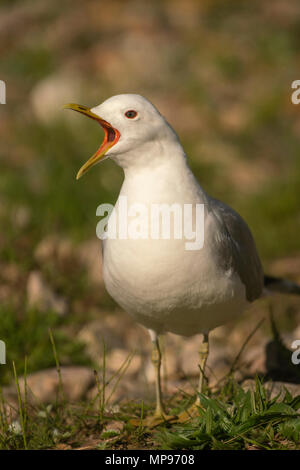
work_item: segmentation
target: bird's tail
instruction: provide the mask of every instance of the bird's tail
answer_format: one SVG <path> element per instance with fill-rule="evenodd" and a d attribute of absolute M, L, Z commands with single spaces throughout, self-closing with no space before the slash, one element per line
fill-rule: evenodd
<path fill-rule="evenodd" d="M 286 279 L 274 277 L 273 276 L 265 275 L 264 278 L 264 285 L 267 291 L 286 293 L 300 295 L 300 285 L 292 281 Z"/>

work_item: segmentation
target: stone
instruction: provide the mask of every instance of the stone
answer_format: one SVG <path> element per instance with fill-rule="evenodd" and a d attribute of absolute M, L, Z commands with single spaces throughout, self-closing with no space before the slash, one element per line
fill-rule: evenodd
<path fill-rule="evenodd" d="M 34 87 L 30 95 L 30 103 L 37 119 L 45 124 L 49 124 L 59 117 L 67 119 L 70 119 L 70 114 L 64 113 L 62 111 L 63 105 L 69 102 L 81 102 L 81 81 L 77 74 L 58 73 L 49 76 L 37 83 Z"/>
<path fill-rule="evenodd" d="M 43 404 L 50 403 L 56 400 L 57 394 L 59 390 L 59 376 L 56 368 L 52 368 L 32 373 L 27 376 L 27 390 L 29 403 L 34 404 Z M 61 369 L 61 374 L 64 396 L 68 401 L 75 402 L 82 399 L 86 396 L 88 391 L 95 383 L 95 377 L 92 369 L 81 366 L 63 366 Z M 17 403 L 17 394 L 15 385 L 11 385 L 3 388 L 3 393 L 5 400 L 9 403 Z M 19 382 L 20 390 L 22 398 L 24 399 L 25 382 L 24 377 L 20 377 Z"/>
<path fill-rule="evenodd" d="M 29 224 L 32 216 L 30 208 L 26 206 L 18 206 L 15 211 L 13 215 L 13 221 L 16 226 L 20 229 L 25 229 Z"/>
<path fill-rule="evenodd" d="M 3 280 L 11 284 L 15 284 L 16 283 L 20 280 L 21 276 L 21 272 L 19 267 L 17 263 L 11 262 L 12 263 L 2 264 L 0 267 L 0 275 Z"/>
<path fill-rule="evenodd" d="M 126 363 L 130 353 L 129 351 L 121 348 L 116 348 L 111 351 L 107 356 L 106 360 L 106 364 L 108 369 L 113 372 L 117 372 L 120 368 L 120 367 Z M 126 369 L 125 375 L 138 375 L 140 371 L 142 362 L 141 361 L 141 357 L 136 353 L 131 359 L 127 369 Z"/>
<path fill-rule="evenodd" d="M 58 295 L 54 292 L 51 289 L 47 284 L 42 275 L 39 271 L 32 271 L 29 275 L 27 283 L 27 298 L 28 306 L 37 308 L 42 311 L 47 311 L 51 310 L 55 311 L 58 315 L 65 315 L 68 310 L 68 305 L 67 300 L 63 297 Z"/>
<path fill-rule="evenodd" d="M 286 382 L 280 381 L 268 381 L 264 383 L 264 385 L 266 389 L 270 394 L 270 399 L 272 399 L 276 396 L 281 392 L 281 396 L 284 396 L 285 390 L 284 391 L 285 387 L 290 393 L 293 397 L 300 395 L 300 384 Z M 242 384 L 242 388 L 246 391 L 252 389 L 252 391 L 255 387 L 255 380 L 253 379 L 246 379 Z"/>
<path fill-rule="evenodd" d="M 117 384 L 117 377 L 110 381 L 111 374 L 107 377 L 107 381 L 110 382 L 106 385 L 105 392 L 105 411 L 113 411 L 115 405 L 118 405 L 122 402 L 127 402 L 131 400 L 136 400 L 140 401 L 149 399 L 153 400 L 155 392 L 153 388 L 147 387 L 147 384 L 140 381 L 134 381 L 126 379 L 126 373 Z M 93 401 L 96 409 L 99 405 L 97 397 L 99 394 L 98 386 L 96 385 L 89 391 L 87 396 L 88 400 Z M 101 387 L 101 379 L 100 381 L 100 389 Z M 99 378 L 101 374 L 100 371 Z"/>
<path fill-rule="evenodd" d="M 80 262 L 85 268 L 87 272 L 88 278 L 91 283 L 95 285 L 103 284 L 102 269 L 102 257 L 101 242 L 97 238 L 86 241 L 80 244 L 78 248 L 78 257 Z"/>
<path fill-rule="evenodd" d="M 269 271 L 275 276 L 286 276 L 290 277 L 290 280 L 294 278 L 295 282 L 299 281 L 300 277 L 300 254 L 296 254 L 289 257 L 285 257 L 279 258 L 271 263 L 269 267 Z"/>
<path fill-rule="evenodd" d="M 128 353 L 133 350 L 132 345 L 135 344 L 131 341 L 129 346 L 127 341 L 130 334 L 131 336 L 131 330 L 135 328 L 135 337 L 137 337 L 136 327 L 130 322 L 129 318 L 124 315 L 124 313 L 118 312 L 112 314 L 108 314 L 100 320 L 95 320 L 86 324 L 78 333 L 78 339 L 86 344 L 86 353 L 97 363 L 102 362 L 103 348 L 103 340 L 107 351 L 110 351 L 114 349 L 126 349 Z"/>
<path fill-rule="evenodd" d="M 242 368 L 248 375 L 263 374 L 267 374 L 266 359 L 266 352 L 267 338 L 259 344 L 250 348 L 246 348 L 241 358 L 240 363 L 242 364 Z"/>
<path fill-rule="evenodd" d="M 37 246 L 34 255 L 35 259 L 41 264 L 48 262 L 65 262 L 73 259 L 74 255 L 75 249 L 72 243 L 69 239 L 65 238 L 58 237 L 57 235 L 52 235 L 41 240 Z"/>

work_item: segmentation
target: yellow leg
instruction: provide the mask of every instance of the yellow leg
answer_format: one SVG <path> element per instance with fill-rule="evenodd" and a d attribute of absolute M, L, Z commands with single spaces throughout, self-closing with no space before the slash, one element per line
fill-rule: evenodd
<path fill-rule="evenodd" d="M 198 407 L 201 406 L 200 396 L 199 394 L 203 392 L 203 387 L 205 375 L 205 368 L 209 351 L 208 333 L 203 335 L 203 341 L 199 349 L 199 364 L 200 373 L 199 378 L 198 391 L 196 399 L 192 406 L 178 416 L 178 421 L 181 422 L 187 421 L 190 418 L 198 414 Z"/>
<path fill-rule="evenodd" d="M 208 334 L 204 334 L 203 341 L 199 349 L 199 367 L 200 371 L 198 388 L 198 392 L 196 400 L 195 405 L 199 406 L 200 404 L 200 398 L 199 394 L 203 392 L 203 387 L 205 375 L 205 368 L 209 352 L 209 349 Z"/>
<path fill-rule="evenodd" d="M 153 342 L 152 353 L 152 363 L 155 369 L 155 379 L 156 401 L 156 407 L 154 415 L 157 416 L 164 416 L 165 413 L 162 401 L 161 378 L 161 353 L 158 336 L 157 336 Z"/>
<path fill-rule="evenodd" d="M 161 353 L 158 336 L 150 329 L 150 334 L 152 342 L 152 362 L 155 369 L 155 379 L 156 401 L 156 406 L 155 410 L 154 415 L 146 418 L 142 420 L 137 419 L 131 420 L 131 423 L 138 426 L 142 424 L 144 426 L 150 427 L 154 427 L 164 422 L 176 419 L 176 416 L 170 416 L 166 415 L 163 404 L 162 396 L 161 383 Z"/>

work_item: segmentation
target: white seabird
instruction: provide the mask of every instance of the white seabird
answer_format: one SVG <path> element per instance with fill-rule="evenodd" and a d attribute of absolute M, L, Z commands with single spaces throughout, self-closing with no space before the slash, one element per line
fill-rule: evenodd
<path fill-rule="evenodd" d="M 160 334 L 167 332 L 188 336 L 203 333 L 203 340 L 199 352 L 199 364 L 200 370 L 199 393 L 202 389 L 204 370 L 208 352 L 208 335 L 211 330 L 240 315 L 247 306 L 263 294 L 264 276 L 261 264 L 251 232 L 241 216 L 225 204 L 209 196 L 198 183 L 188 164 L 186 155 L 175 132 L 155 107 L 144 97 L 134 94 L 122 94 L 110 98 L 94 108 L 71 104 L 65 106 L 86 115 L 99 122 L 105 131 L 105 138 L 99 149 L 82 167 L 77 174 L 77 180 L 93 165 L 109 157 L 123 168 L 125 178 L 115 207 L 116 213 L 122 197 L 127 197 L 128 204 L 139 203 L 149 208 L 153 204 L 204 204 L 204 244 L 202 249 L 190 251 L 186 249 L 186 239 L 108 239 L 103 241 L 103 275 L 107 290 L 120 306 L 148 329 L 153 345 L 152 359 L 156 370 L 156 408 L 154 416 L 145 420 L 145 424 L 155 424 L 164 419 L 168 419 L 163 406 L 160 379 L 161 355 L 158 338 Z M 279 289 L 299 293 L 300 288 L 289 281 L 285 289 L 277 279 L 267 277 L 270 288 L 277 283 Z M 199 395 L 193 409 L 200 405 Z"/>

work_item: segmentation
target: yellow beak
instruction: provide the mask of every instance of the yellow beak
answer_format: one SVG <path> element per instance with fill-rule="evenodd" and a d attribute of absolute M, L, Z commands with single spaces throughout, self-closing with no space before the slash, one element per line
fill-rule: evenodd
<path fill-rule="evenodd" d="M 80 105 L 71 103 L 64 105 L 64 109 L 71 109 L 78 112 L 83 114 L 97 121 L 102 127 L 104 131 L 105 135 L 104 139 L 100 147 L 95 153 L 80 169 L 77 174 L 76 178 L 77 180 L 90 168 L 100 161 L 104 159 L 105 155 L 109 149 L 117 143 L 120 137 L 120 132 L 116 129 L 109 123 L 100 117 L 96 114 L 92 112 L 90 108 Z"/>

